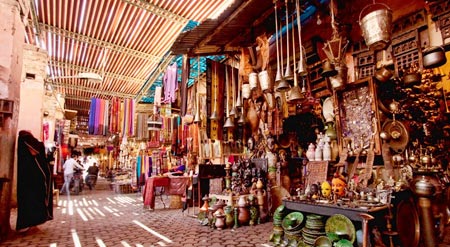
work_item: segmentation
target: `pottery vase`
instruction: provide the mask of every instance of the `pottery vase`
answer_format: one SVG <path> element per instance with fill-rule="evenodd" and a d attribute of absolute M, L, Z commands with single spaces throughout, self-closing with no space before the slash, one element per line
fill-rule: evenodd
<path fill-rule="evenodd" d="M 258 189 L 257 192 L 257 197 L 256 195 L 257 200 L 257 204 L 260 205 L 260 206 L 265 204 L 265 201 L 266 191 L 262 189 Z"/>
<path fill-rule="evenodd" d="M 331 148 L 331 160 L 334 161 L 336 160 L 339 155 L 339 148 L 337 140 L 331 140 L 330 146 Z"/>
<path fill-rule="evenodd" d="M 225 215 L 221 214 L 216 214 L 215 217 L 216 218 L 215 222 L 215 226 L 218 230 L 222 230 L 225 226 Z"/>
<path fill-rule="evenodd" d="M 314 160 L 317 161 L 322 161 L 323 159 L 323 152 L 322 147 L 318 146 L 317 146 L 315 150 Z"/>
<path fill-rule="evenodd" d="M 315 159 L 315 145 L 312 143 L 310 143 L 310 145 L 308 147 L 306 154 L 307 159 L 310 161 L 314 161 Z"/>
<path fill-rule="evenodd" d="M 256 224 L 258 220 L 258 212 L 259 214 L 257 207 L 256 208 L 253 204 L 252 206 L 250 206 L 249 210 L 250 214 L 249 225 L 252 226 Z"/>
<path fill-rule="evenodd" d="M 259 205 L 259 222 L 257 223 L 263 223 L 267 222 L 268 217 L 268 213 L 267 210 L 264 205 Z"/>
<path fill-rule="evenodd" d="M 244 225 L 248 225 L 248 224 L 250 220 L 250 212 L 246 205 L 243 207 L 239 207 L 238 210 L 238 219 L 239 225 L 243 226 Z"/>
<path fill-rule="evenodd" d="M 326 125 L 327 125 L 325 133 L 325 136 L 328 136 L 330 140 L 336 140 L 337 138 L 337 134 L 336 130 L 334 126 L 334 122 L 327 122 Z"/>
<path fill-rule="evenodd" d="M 258 180 L 256 184 L 256 188 L 259 189 L 263 189 L 264 185 L 261 179 L 258 179 Z"/>
<path fill-rule="evenodd" d="M 227 228 L 231 228 L 234 224 L 234 223 L 233 206 L 227 206 L 224 208 L 225 218 L 225 224 Z"/>
<path fill-rule="evenodd" d="M 246 197 L 245 195 L 241 195 L 239 198 L 238 203 L 237 202 L 238 207 L 246 207 L 247 205 Z"/>
<path fill-rule="evenodd" d="M 323 147 L 323 160 L 326 161 L 330 161 L 331 159 L 331 147 L 329 143 L 330 142 L 325 142 L 324 146 Z"/>

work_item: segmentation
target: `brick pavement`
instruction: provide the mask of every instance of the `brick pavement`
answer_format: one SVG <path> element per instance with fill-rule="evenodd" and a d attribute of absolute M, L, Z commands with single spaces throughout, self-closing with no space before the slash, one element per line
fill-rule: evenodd
<path fill-rule="evenodd" d="M 54 207 L 54 219 L 36 227 L 32 227 L 27 233 L 18 233 L 13 231 L 7 241 L 3 242 L 0 246 L 48 246 L 52 247 L 73 246 L 127 246 L 146 247 L 157 246 L 210 247 L 217 246 L 223 247 L 240 246 L 244 247 L 259 246 L 270 246 L 268 241 L 272 228 L 272 222 L 254 226 L 244 226 L 237 229 L 229 229 L 217 230 L 200 224 L 197 218 L 192 217 L 193 211 L 182 213 L 181 209 L 165 209 L 162 203 L 158 200 L 154 212 L 144 208 L 141 193 L 125 194 L 118 194 L 108 190 L 93 190 L 91 191 L 83 191 L 80 195 L 74 196 L 61 195 L 58 207 Z M 11 224 L 14 230 L 16 211 L 12 210 Z M 163 196 L 164 201 L 169 197 Z M 167 200 L 166 205 L 170 204 Z"/>
<path fill-rule="evenodd" d="M 155 211 L 144 209 L 141 193 L 127 194 L 117 194 L 110 190 L 108 186 L 92 191 L 85 190 L 80 195 L 74 196 L 61 195 L 58 205 L 54 210 L 54 219 L 36 227 L 31 228 L 27 233 L 19 233 L 12 231 L 7 241 L 3 242 L 0 246 L 28 247 L 35 246 L 66 247 L 73 246 L 81 247 L 92 246 L 121 246 L 126 247 L 130 246 L 143 247 L 163 246 L 204 247 L 249 247 L 253 246 L 264 247 L 272 246 L 268 240 L 273 228 L 272 222 L 254 226 L 246 226 L 235 229 L 216 230 L 206 226 L 202 226 L 196 218 L 192 217 L 193 213 L 192 208 L 183 214 L 180 209 L 165 209 L 160 199 L 156 200 Z M 450 247 L 450 227 L 446 227 L 446 232 L 443 243 L 439 244 L 439 247 Z M 16 211 L 12 210 L 11 225 L 14 230 Z M 163 196 L 166 205 L 170 205 L 168 196 Z"/>

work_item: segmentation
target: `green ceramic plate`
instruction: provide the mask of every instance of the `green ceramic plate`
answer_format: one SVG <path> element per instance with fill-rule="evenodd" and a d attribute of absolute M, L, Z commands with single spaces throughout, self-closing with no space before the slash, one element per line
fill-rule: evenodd
<path fill-rule="evenodd" d="M 314 247 L 331 247 L 333 246 L 331 241 L 328 237 L 324 236 L 321 236 L 317 238 L 316 239 L 314 243 Z"/>
<path fill-rule="evenodd" d="M 300 212 L 292 212 L 285 216 L 285 217 L 282 222 L 282 225 L 283 229 L 288 230 L 292 230 L 299 229 L 301 225 L 303 222 L 304 217 L 302 213 Z"/>
<path fill-rule="evenodd" d="M 336 242 L 334 246 L 337 247 L 353 247 L 352 241 L 351 243 L 350 241 L 346 239 L 342 239 L 340 240 L 337 242 Z"/>
<path fill-rule="evenodd" d="M 352 243 L 354 243 L 356 237 L 356 233 L 355 228 L 353 224 L 350 219 L 343 215 L 339 214 L 335 214 L 327 219 L 325 226 L 325 230 L 327 234 L 329 233 L 333 233 L 337 234 L 342 240 L 344 238 L 349 240 Z"/>

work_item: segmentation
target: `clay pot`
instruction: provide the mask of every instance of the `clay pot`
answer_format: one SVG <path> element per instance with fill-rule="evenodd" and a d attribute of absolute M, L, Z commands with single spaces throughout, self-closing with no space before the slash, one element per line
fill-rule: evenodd
<path fill-rule="evenodd" d="M 222 230 L 225 226 L 225 215 L 221 214 L 216 214 L 215 217 L 216 217 L 215 226 L 218 230 Z"/>
<path fill-rule="evenodd" d="M 247 225 L 249 223 L 250 219 L 250 213 L 248 208 L 246 207 L 239 207 L 238 210 L 238 219 L 239 225 Z"/>

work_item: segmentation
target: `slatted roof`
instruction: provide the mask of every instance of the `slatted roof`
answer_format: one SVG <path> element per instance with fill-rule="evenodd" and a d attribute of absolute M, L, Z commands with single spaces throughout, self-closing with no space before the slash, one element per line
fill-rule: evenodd
<path fill-rule="evenodd" d="M 171 63 L 181 63 L 180 55 L 186 53 L 191 57 L 191 71 L 196 74 L 196 56 L 207 56 L 238 52 L 239 47 L 252 45 L 256 37 L 263 32 L 274 32 L 274 0 L 31 0 L 32 9 L 26 29 L 25 41 L 45 49 L 49 56 L 49 62 L 47 67 L 48 81 L 56 92 L 65 96 L 65 108 L 78 111 L 78 116 L 87 119 L 91 97 L 109 99 L 113 97 L 132 98 L 142 102 L 152 102 L 154 86 L 161 84 L 161 75 Z M 326 5 L 327 0 L 301 0 L 302 8 L 307 12 Z M 89 79 L 79 73 L 94 73 L 102 78 L 102 81 Z M 205 57 L 201 57 L 201 71 L 205 70 Z M 286 1 L 278 0 L 278 4 L 282 5 Z M 218 60 L 224 57 L 219 56 L 212 58 Z M 292 5 L 294 0 L 286 0 Z"/>
<path fill-rule="evenodd" d="M 88 115 L 90 97 L 96 97 L 109 99 L 115 96 L 123 98 L 135 98 L 146 93 L 145 89 L 150 88 L 145 84 L 152 84 L 163 70 L 177 57 L 168 51 L 178 35 L 187 28 L 219 15 L 232 1 L 228 0 L 203 0 L 199 1 L 163 0 L 32 0 L 32 9 L 26 29 L 26 42 L 40 47 L 46 50 L 49 56 L 47 71 L 49 81 L 52 85 L 54 90 L 64 95 L 66 99 L 66 109 L 77 110 L 79 115 Z M 76 77 L 81 73 L 96 73 L 102 77 L 101 81 Z"/>

